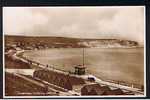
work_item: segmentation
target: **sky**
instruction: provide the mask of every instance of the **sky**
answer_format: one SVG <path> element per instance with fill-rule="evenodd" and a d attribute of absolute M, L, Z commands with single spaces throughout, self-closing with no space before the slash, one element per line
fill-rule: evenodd
<path fill-rule="evenodd" d="M 96 6 L 98 7 L 4 7 L 3 10 L 3 30 L 4 34 L 11 35 L 15 35 L 36 36 L 56 36 L 65 37 L 86 38 L 95 38 L 99 39 L 104 38 L 109 38 L 126 39 L 136 41 L 143 45 L 144 41 L 144 7 L 142 6 L 115 6 L 111 7 L 111 6 L 100 7 Z"/>

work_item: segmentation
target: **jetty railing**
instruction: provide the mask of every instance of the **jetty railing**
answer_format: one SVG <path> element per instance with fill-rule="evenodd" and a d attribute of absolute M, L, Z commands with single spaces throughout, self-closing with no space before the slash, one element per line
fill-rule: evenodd
<path fill-rule="evenodd" d="M 114 83 L 120 85 L 126 86 L 139 89 L 140 91 L 144 91 L 144 85 L 140 84 L 131 83 L 123 81 L 119 80 L 121 81 L 115 80 L 114 80 L 106 78 L 99 78 L 102 80 L 107 82 Z"/>
<path fill-rule="evenodd" d="M 64 70 L 62 69 L 57 68 L 56 65 L 52 65 L 46 64 L 45 65 L 36 61 L 31 60 L 25 57 L 22 57 L 23 59 L 27 61 L 28 64 L 32 64 L 33 66 L 33 64 L 39 66 L 39 67 L 42 66 L 44 68 L 51 68 L 52 70 L 56 70 L 69 74 L 75 74 L 73 72 Z"/>

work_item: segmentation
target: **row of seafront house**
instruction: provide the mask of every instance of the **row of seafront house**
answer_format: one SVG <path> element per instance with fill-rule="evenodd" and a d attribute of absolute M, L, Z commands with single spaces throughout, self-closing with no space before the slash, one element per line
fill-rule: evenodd
<path fill-rule="evenodd" d="M 142 92 L 144 88 L 142 86 L 141 89 L 137 89 L 137 91 L 132 91 L 133 85 L 132 86 L 129 90 L 127 89 L 122 88 L 122 87 L 118 81 L 118 86 L 116 85 L 111 86 L 111 83 L 107 82 L 107 84 L 103 84 L 106 82 L 103 82 L 97 81 L 97 78 L 93 76 L 87 75 L 86 71 L 86 67 L 83 65 L 78 65 L 74 67 L 75 69 L 75 71 L 73 72 L 66 72 L 65 70 L 57 69 L 56 70 L 55 66 L 53 67 L 52 67 L 48 65 L 44 65 L 39 63 L 40 62 L 31 61 L 30 59 L 24 58 L 19 58 L 25 60 L 27 63 L 35 65 L 44 69 L 35 71 L 34 75 L 33 76 L 40 79 L 61 87 L 68 90 L 74 90 L 76 91 L 76 88 L 74 89 L 74 86 L 75 88 L 78 84 L 80 87 L 81 88 L 77 91 L 81 94 L 79 95 L 133 95 L 142 93 L 144 92 Z M 17 45 L 10 45 L 6 47 L 7 50 L 5 51 L 12 49 L 22 50 L 22 47 L 20 47 Z M 52 80 L 53 78 L 53 81 L 49 81 Z M 77 82 L 76 84 L 74 83 Z M 66 85 L 67 83 L 67 87 Z M 115 87 L 116 86 L 118 87 Z"/>

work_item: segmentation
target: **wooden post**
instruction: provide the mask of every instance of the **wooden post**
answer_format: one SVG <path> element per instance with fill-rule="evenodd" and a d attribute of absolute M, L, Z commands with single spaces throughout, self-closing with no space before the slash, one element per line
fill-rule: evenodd
<path fill-rule="evenodd" d="M 84 65 L 84 59 L 85 61 L 84 56 L 84 47 L 83 50 L 83 67 Z"/>

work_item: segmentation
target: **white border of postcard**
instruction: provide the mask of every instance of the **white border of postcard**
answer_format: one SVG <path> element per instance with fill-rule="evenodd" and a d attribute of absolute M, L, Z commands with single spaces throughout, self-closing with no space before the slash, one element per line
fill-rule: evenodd
<path fill-rule="evenodd" d="M 72 7 L 92 7 L 90 8 L 95 7 L 144 7 L 144 95 L 129 95 L 131 96 L 127 95 L 123 95 L 109 96 L 5 96 L 5 70 L 4 63 L 5 65 L 4 52 L 4 41 L 5 37 L 4 36 L 4 32 L 3 35 L 3 98 L 106 98 L 104 97 L 109 98 L 111 98 L 116 97 L 114 98 L 118 97 L 116 98 L 125 97 L 146 97 L 146 13 L 145 13 L 146 11 L 145 6 L 71 6 Z M 65 6 L 65 7 L 70 8 L 70 6 Z M 58 7 L 62 7 L 64 6 L 60 6 Z M 54 8 L 56 7 L 51 7 L 53 8 Z M 48 6 L 50 7 L 52 6 Z M 5 8 L 4 6 L 3 8 Z"/>

